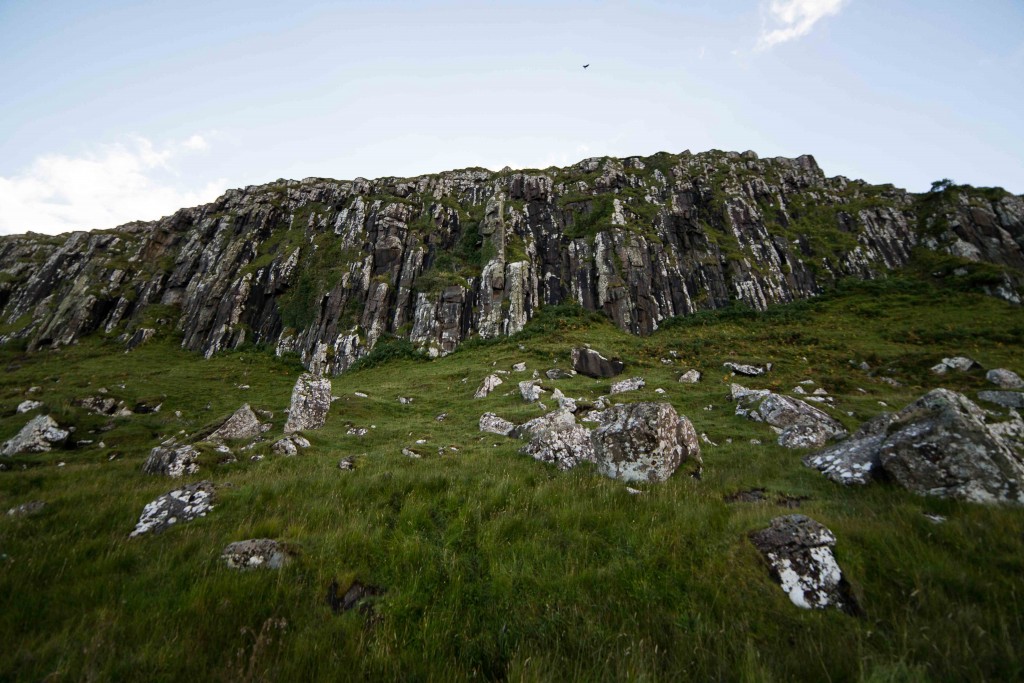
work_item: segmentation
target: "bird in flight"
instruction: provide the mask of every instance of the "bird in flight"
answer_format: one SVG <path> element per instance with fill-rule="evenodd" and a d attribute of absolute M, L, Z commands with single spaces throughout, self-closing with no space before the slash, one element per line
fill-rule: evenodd
<path fill-rule="evenodd" d="M 589 66 L 589 64 L 586 64 L 582 66 L 584 67 L 582 68 L 587 69 Z"/>

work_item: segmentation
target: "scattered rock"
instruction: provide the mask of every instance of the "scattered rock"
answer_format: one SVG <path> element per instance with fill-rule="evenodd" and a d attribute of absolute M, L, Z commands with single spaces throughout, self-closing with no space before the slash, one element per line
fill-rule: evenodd
<path fill-rule="evenodd" d="M 524 401 L 531 402 L 539 401 L 540 394 L 545 392 L 545 390 L 541 388 L 539 380 L 526 380 L 519 383 L 519 390 Z"/>
<path fill-rule="evenodd" d="M 210 481 L 202 481 L 172 491 L 159 497 L 146 505 L 135 528 L 128 537 L 134 537 L 150 532 L 159 533 L 176 524 L 203 517 L 214 508 L 215 488 Z"/>
<path fill-rule="evenodd" d="M 559 368 L 551 368 L 544 373 L 546 377 L 551 380 L 568 379 L 575 376 L 576 372 Z"/>
<path fill-rule="evenodd" d="M 446 420 L 448 416 L 448 412 L 443 412 L 435 417 L 435 421 L 440 422 L 442 422 Z"/>
<path fill-rule="evenodd" d="M 360 437 L 365 436 L 369 431 L 365 428 L 352 427 L 347 430 L 346 434 L 350 436 L 355 436 Z"/>
<path fill-rule="evenodd" d="M 800 395 L 806 395 L 806 391 L 803 387 L 798 385 L 798 386 L 794 387 L 794 388 L 791 393 L 797 394 Z"/>
<path fill-rule="evenodd" d="M 951 370 L 955 370 L 961 372 L 966 372 L 978 368 L 982 366 L 972 359 L 961 356 L 956 356 L 949 358 L 943 358 L 941 362 L 932 367 L 931 371 L 936 374 L 944 374 Z"/>
<path fill-rule="evenodd" d="M 296 456 L 300 448 L 303 449 L 310 447 L 310 442 L 304 437 L 298 434 L 293 434 L 284 437 L 273 444 L 271 448 L 274 453 L 285 456 Z"/>
<path fill-rule="evenodd" d="M 1010 370 L 1002 368 L 989 370 L 986 374 L 986 379 L 991 383 L 1003 389 L 1013 390 L 1014 389 L 1024 389 L 1024 380 L 1016 373 Z"/>
<path fill-rule="evenodd" d="M 702 377 L 702 373 L 695 369 L 690 369 L 679 377 L 678 381 L 684 383 L 690 383 L 692 384 L 701 382 Z"/>
<path fill-rule="evenodd" d="M 895 388 L 900 388 L 904 384 L 891 377 L 885 376 L 879 376 L 878 379 L 879 381 Z"/>
<path fill-rule="evenodd" d="M 369 600 L 374 597 L 383 594 L 384 590 L 376 586 L 366 585 L 355 580 L 343 595 L 339 595 L 339 585 L 336 579 L 333 579 L 327 590 L 326 602 L 335 614 L 358 608 L 361 613 L 368 614 L 372 612 L 372 606 Z"/>
<path fill-rule="evenodd" d="M 353 395 L 358 398 L 368 398 L 368 394 L 364 392 L 358 391 L 354 391 Z"/>
<path fill-rule="evenodd" d="M 500 377 L 494 373 L 485 377 L 479 388 L 475 391 L 474 398 L 479 399 L 484 398 L 495 389 L 495 388 L 503 383 Z"/>
<path fill-rule="evenodd" d="M 543 431 L 567 429 L 575 425 L 575 418 L 572 413 L 566 410 L 559 409 L 530 420 L 514 429 L 511 435 L 520 438 L 528 438 Z"/>
<path fill-rule="evenodd" d="M 886 436 L 887 429 L 896 417 L 891 413 L 884 413 L 862 424 L 852 437 L 826 449 L 803 458 L 804 465 L 817 469 L 834 482 L 846 485 L 862 485 L 870 483 L 874 478 L 880 466 L 879 449 Z"/>
<path fill-rule="evenodd" d="M 691 422 L 686 417 L 678 415 L 670 403 L 642 403 L 612 406 L 600 414 L 600 426 L 592 432 L 594 455 L 599 471 L 609 477 L 625 481 L 665 481 L 683 462 L 690 462 L 693 467 L 692 475 L 699 477 L 702 463 L 698 438 Z"/>
<path fill-rule="evenodd" d="M 43 406 L 43 402 L 32 400 L 25 400 L 18 405 L 16 409 L 16 414 L 21 414 L 35 410 Z"/>
<path fill-rule="evenodd" d="M 778 440 L 779 445 L 790 448 L 819 447 L 833 439 L 845 437 L 847 433 L 843 425 L 822 411 L 799 399 L 770 392 L 766 390 L 748 390 L 733 383 L 731 392 L 733 400 L 737 402 L 736 414 L 758 421 L 762 421 L 781 430 Z"/>
<path fill-rule="evenodd" d="M 513 365 L 512 370 L 516 372 L 525 372 L 527 368 L 525 362 L 521 362 Z"/>
<path fill-rule="evenodd" d="M 645 386 L 645 380 L 641 377 L 634 377 L 629 379 L 623 380 L 612 384 L 610 391 L 611 395 L 637 390 Z"/>
<path fill-rule="evenodd" d="M 201 454 L 193 445 L 177 445 L 172 441 L 153 448 L 143 466 L 143 472 L 150 474 L 162 474 L 176 479 L 186 474 L 193 474 L 199 471 L 199 466 L 196 461 Z"/>
<path fill-rule="evenodd" d="M 730 362 L 724 362 L 723 367 L 731 371 L 735 374 L 752 377 L 762 375 L 771 370 L 771 364 L 764 366 L 758 366 L 747 364 L 741 364 Z"/>
<path fill-rule="evenodd" d="M 113 397 L 93 396 L 78 400 L 76 403 L 83 408 L 95 414 L 102 415 L 113 415 L 118 412 L 119 402 Z M 123 409 L 125 416 L 133 414 L 129 409 Z"/>
<path fill-rule="evenodd" d="M 408 405 L 413 403 L 413 398 L 409 397 L 399 397 L 398 400 L 401 403 L 399 404 Z"/>
<path fill-rule="evenodd" d="M 63 445 L 70 435 L 70 430 L 61 429 L 57 422 L 51 417 L 47 415 L 38 415 L 27 423 L 16 435 L 4 443 L 0 451 L 1 456 L 11 456 L 21 453 L 37 453 L 50 451 L 52 447 Z"/>
<path fill-rule="evenodd" d="M 572 348 L 571 359 L 574 371 L 592 378 L 609 378 L 621 374 L 626 366 L 618 359 L 608 359 L 592 349 L 582 348 Z"/>
<path fill-rule="evenodd" d="M 38 514 L 46 505 L 44 501 L 36 500 L 21 504 L 12 508 L 7 511 L 7 515 L 15 517 L 28 516 Z"/>
<path fill-rule="evenodd" d="M 655 393 L 660 394 L 664 394 L 666 393 L 664 389 L 659 387 L 654 390 Z"/>
<path fill-rule="evenodd" d="M 151 339 L 156 332 L 156 330 L 151 328 L 139 328 L 129 337 L 125 343 L 126 353 L 131 351 Z"/>
<path fill-rule="evenodd" d="M 401 453 L 407 457 L 415 459 L 420 459 L 423 457 L 422 454 L 414 450 L 407 448 L 403 448 Z"/>
<path fill-rule="evenodd" d="M 812 393 L 813 395 L 818 396 L 827 396 L 828 392 L 823 388 L 820 387 L 815 389 Z"/>
<path fill-rule="evenodd" d="M 229 568 L 243 570 L 261 568 L 280 569 L 291 560 L 291 553 L 285 545 L 275 540 L 263 538 L 234 542 L 225 547 L 221 556 Z"/>
<path fill-rule="evenodd" d="M 978 393 L 978 399 L 993 403 L 1008 408 L 1024 408 L 1024 392 L 1008 391 L 982 391 Z"/>
<path fill-rule="evenodd" d="M 569 427 L 554 422 L 547 428 L 534 430 L 529 442 L 519 451 L 524 454 L 529 455 L 538 461 L 555 464 L 561 470 L 571 469 L 583 461 L 594 462 L 594 454 L 590 430 L 574 423 Z"/>
<path fill-rule="evenodd" d="M 298 379 L 293 389 L 287 420 L 284 429 L 285 434 L 306 430 L 313 430 L 321 428 L 325 423 L 332 400 L 331 392 L 332 388 L 330 379 L 316 376 L 310 373 L 303 373 Z"/>
<path fill-rule="evenodd" d="M 269 424 L 261 423 L 247 402 L 237 410 L 216 430 L 207 437 L 210 441 L 253 439 L 258 437 L 270 428 Z"/>
<path fill-rule="evenodd" d="M 767 497 L 766 490 L 762 488 L 757 488 L 753 489 L 743 490 L 725 496 L 723 500 L 728 503 L 754 503 L 766 501 Z"/>
<path fill-rule="evenodd" d="M 768 528 L 750 534 L 751 541 L 768 562 L 772 574 L 794 605 L 807 609 L 821 609 L 832 606 L 856 615 L 859 610 L 832 552 L 836 542 L 834 534 L 823 525 L 803 515 L 798 514 L 774 518 Z"/>
<path fill-rule="evenodd" d="M 516 426 L 511 422 L 497 416 L 496 414 L 488 412 L 481 415 L 479 422 L 479 431 L 492 433 L 507 436 L 511 435 Z"/>
<path fill-rule="evenodd" d="M 339 460 L 338 466 L 339 470 L 348 471 L 354 470 L 356 466 L 354 458 L 350 456 Z"/>

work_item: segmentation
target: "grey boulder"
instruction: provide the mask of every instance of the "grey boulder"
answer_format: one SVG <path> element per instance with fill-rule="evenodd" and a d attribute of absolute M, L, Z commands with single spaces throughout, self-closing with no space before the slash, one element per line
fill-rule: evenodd
<path fill-rule="evenodd" d="M 203 517 L 214 508 L 215 488 L 210 481 L 203 481 L 168 492 L 146 505 L 134 530 L 130 533 L 129 537 L 136 537 L 150 532 L 159 533 L 174 525 Z"/>
<path fill-rule="evenodd" d="M 699 476 L 702 462 L 698 438 L 691 422 L 685 416 L 679 416 L 670 403 L 641 402 L 614 406 L 594 416 L 601 423 L 591 434 L 595 461 L 601 474 L 623 481 L 663 481 L 669 478 L 683 462 L 690 462 L 694 467 L 693 475 Z"/>
<path fill-rule="evenodd" d="M 260 568 L 279 569 L 289 562 L 291 558 L 290 553 L 284 544 L 274 540 L 273 539 L 252 539 L 230 543 L 222 552 L 221 557 L 229 568 L 243 570 Z"/>
<path fill-rule="evenodd" d="M 332 400 L 331 394 L 332 390 L 331 381 L 327 378 L 315 376 L 309 373 L 303 373 L 298 379 L 293 389 L 288 417 L 284 429 L 286 434 L 304 430 L 320 429 L 325 423 Z"/>
<path fill-rule="evenodd" d="M 16 409 L 16 414 L 21 414 L 35 410 L 43 406 L 43 402 L 32 400 L 25 400 L 18 405 Z"/>
<path fill-rule="evenodd" d="M 978 399 L 993 403 L 1008 408 L 1024 408 L 1024 392 L 1014 391 L 982 391 L 978 393 Z"/>
<path fill-rule="evenodd" d="M 209 435 L 208 440 L 215 441 L 253 439 L 258 437 L 270 428 L 269 424 L 261 423 L 247 402 L 233 413 L 219 428 Z"/>
<path fill-rule="evenodd" d="M 271 448 L 274 453 L 285 456 L 296 456 L 300 449 L 310 448 L 310 442 L 302 436 L 297 434 L 291 434 L 280 439 L 273 444 Z"/>
<path fill-rule="evenodd" d="M 760 421 L 782 430 L 778 438 L 779 445 L 790 448 L 822 447 L 830 440 L 846 437 L 847 432 L 841 423 L 822 411 L 799 399 L 774 393 L 766 390 L 748 390 L 733 384 L 732 397 L 737 403 L 736 414 Z"/>
<path fill-rule="evenodd" d="M 723 367 L 738 375 L 748 376 L 752 377 L 762 375 L 768 372 L 771 368 L 770 364 L 765 366 L 757 366 L 749 364 L 742 364 L 731 362 L 724 362 Z"/>
<path fill-rule="evenodd" d="M 692 384 L 701 382 L 702 377 L 702 373 L 695 369 L 691 369 L 681 375 L 678 379 L 679 382 Z"/>
<path fill-rule="evenodd" d="M 572 348 L 571 359 L 574 371 L 592 378 L 610 378 L 622 373 L 626 366 L 619 360 L 606 358 L 596 351 L 585 348 Z"/>
<path fill-rule="evenodd" d="M 488 412 L 481 415 L 479 422 L 479 428 L 481 432 L 487 432 L 507 436 L 511 435 L 516 426 L 511 422 L 500 417 L 493 413 Z"/>
<path fill-rule="evenodd" d="M 200 454 L 198 450 L 192 445 L 178 445 L 171 442 L 166 442 L 152 449 L 143 467 L 143 472 L 150 474 L 162 474 L 176 479 L 186 474 L 193 474 L 199 471 L 199 466 L 196 461 Z"/>
<path fill-rule="evenodd" d="M 853 436 L 824 450 L 804 457 L 802 462 L 807 466 L 817 469 L 834 482 L 846 485 L 864 485 L 870 483 L 879 472 L 881 464 L 879 454 L 880 448 L 887 435 L 886 431 L 895 418 L 893 413 L 884 413 L 861 425 Z"/>
<path fill-rule="evenodd" d="M 634 377 L 614 383 L 613 383 L 610 389 L 610 394 L 615 394 L 638 390 L 645 386 L 645 380 L 641 377 Z"/>
<path fill-rule="evenodd" d="M 1 456 L 11 456 L 21 453 L 37 453 L 50 451 L 53 446 L 58 446 L 64 443 L 71 433 L 67 430 L 61 429 L 57 422 L 51 417 L 47 415 L 39 415 L 31 420 L 13 437 L 4 443 L 0 451 Z"/>

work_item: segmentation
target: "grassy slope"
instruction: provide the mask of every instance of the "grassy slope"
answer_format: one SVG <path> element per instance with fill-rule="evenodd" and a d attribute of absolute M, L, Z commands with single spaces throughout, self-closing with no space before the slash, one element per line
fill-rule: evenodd
<path fill-rule="evenodd" d="M 280 433 L 297 366 L 254 351 L 221 355 L 208 361 L 181 351 L 170 333 L 128 354 L 99 337 L 64 350 L 28 355 L 0 347 L 0 440 L 14 434 L 31 416 L 12 414 L 29 386 L 37 384 L 50 413 L 106 447 L 13 458 L 14 470 L 0 473 L 0 510 L 37 498 L 49 504 L 37 517 L 0 519 L 0 680 L 245 680 L 375 679 L 652 680 L 656 679 L 791 680 L 1021 679 L 1024 672 L 1019 646 L 1024 627 L 1024 512 L 920 498 L 886 484 L 845 490 L 799 464 L 802 453 L 776 447 L 768 427 L 733 416 L 721 361 L 774 361 L 775 371 L 746 385 L 786 390 L 811 377 L 838 398 L 838 416 L 851 427 L 882 410 L 879 400 L 898 408 L 936 385 L 971 392 L 984 387 L 983 372 L 935 378 L 926 369 L 944 356 L 960 353 L 1021 372 L 1024 321 L 1019 310 L 996 300 L 910 277 L 850 285 L 829 299 L 758 314 L 730 310 L 671 324 L 648 339 L 629 337 L 593 316 L 552 309 L 511 340 L 469 345 L 450 357 L 431 362 L 399 361 L 349 373 L 334 380 L 335 402 L 326 428 L 308 435 L 314 446 L 293 459 L 270 455 L 263 461 L 216 465 L 211 453 L 200 475 L 221 485 L 217 508 L 206 518 L 152 537 L 126 538 L 145 503 L 175 486 L 169 479 L 142 475 L 140 467 L 156 439 L 212 424 L 245 402 L 275 411 L 273 438 Z M 566 473 L 516 454 L 520 443 L 477 431 L 477 419 L 487 409 L 517 421 L 540 413 L 518 397 L 515 373 L 487 400 L 471 397 L 484 374 L 525 360 L 530 370 L 567 365 L 570 346 L 585 342 L 623 358 L 648 386 L 625 400 L 669 400 L 719 446 L 704 446 L 705 478 L 699 482 L 678 476 L 635 497 L 586 466 Z M 789 510 L 772 503 L 727 504 L 722 497 L 750 486 L 808 499 L 799 510 L 829 526 L 838 536 L 837 556 L 867 613 L 864 618 L 796 609 L 772 581 L 746 534 Z M 217 557 L 227 542 L 273 536 L 299 548 L 299 559 L 281 571 L 232 572 Z M 102 386 L 125 400 L 163 400 L 161 413 L 111 419 L 84 415 L 70 403 Z M 356 611 L 334 616 L 323 599 L 333 577 L 343 585 L 355 579 L 385 587 L 372 619 Z M 583 398 L 607 393 L 610 382 L 579 377 L 546 384 Z M 849 365 L 863 359 L 906 384 L 897 389 Z M 703 384 L 682 385 L 675 378 L 691 366 L 706 372 Z M 405 458 L 400 450 L 428 438 L 423 460 Z M 355 472 L 338 471 L 339 457 L 357 455 Z M 949 516 L 942 526 L 926 520 L 925 511 Z M 371 428 L 366 437 L 347 436 L 349 426 Z M 109 422 L 115 427 L 99 436 L 87 433 Z M 437 456 L 436 447 L 452 445 L 460 451 Z"/>

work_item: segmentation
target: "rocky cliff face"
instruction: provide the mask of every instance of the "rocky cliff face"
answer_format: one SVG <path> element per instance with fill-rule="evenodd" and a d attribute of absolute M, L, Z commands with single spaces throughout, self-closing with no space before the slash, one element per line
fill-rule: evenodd
<path fill-rule="evenodd" d="M 408 179 L 286 181 L 229 191 L 212 204 L 186 209 L 153 223 L 134 223 L 111 230 L 51 237 L 32 234 L 0 238 L 0 342 L 19 340 L 32 349 L 68 344 L 91 332 L 128 336 L 144 327 L 176 326 L 184 347 L 208 355 L 249 342 L 271 345 L 280 353 L 296 352 L 314 373 L 340 373 L 387 335 L 404 336 L 433 355 L 449 353 L 464 339 L 514 334 L 543 306 L 571 302 L 606 313 L 622 330 L 650 334 L 665 319 L 738 301 L 756 308 L 813 296 L 841 277 L 872 278 L 906 263 L 917 246 L 992 265 L 984 284 L 992 294 L 1020 303 L 1024 279 L 1024 198 L 999 191 L 957 187 L 923 195 L 823 174 L 812 157 L 759 159 L 754 153 L 712 153 L 588 159 L 569 168 L 526 171 L 468 169 Z"/>

